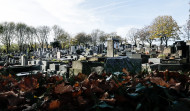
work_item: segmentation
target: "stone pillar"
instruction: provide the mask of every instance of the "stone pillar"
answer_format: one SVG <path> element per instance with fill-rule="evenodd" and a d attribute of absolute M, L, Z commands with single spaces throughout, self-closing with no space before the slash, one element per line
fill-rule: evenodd
<path fill-rule="evenodd" d="M 27 58 L 26 56 L 21 56 L 21 64 L 22 66 L 26 66 L 27 64 L 28 63 Z"/>
<path fill-rule="evenodd" d="M 114 57 L 114 41 L 112 40 L 108 40 L 107 43 L 107 57 Z"/>
<path fill-rule="evenodd" d="M 70 52 L 71 54 L 76 53 L 76 51 L 75 46 L 71 46 L 71 51 Z"/>
<path fill-rule="evenodd" d="M 57 59 L 60 59 L 61 57 L 61 52 L 57 52 Z"/>

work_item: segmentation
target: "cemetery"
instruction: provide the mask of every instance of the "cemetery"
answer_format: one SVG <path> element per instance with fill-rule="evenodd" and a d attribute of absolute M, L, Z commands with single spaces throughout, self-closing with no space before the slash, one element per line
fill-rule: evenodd
<path fill-rule="evenodd" d="M 182 89 L 189 79 L 187 75 L 181 74 L 184 73 L 189 74 L 190 68 L 190 45 L 188 40 L 187 42 L 181 41 L 177 41 L 171 45 L 162 49 L 155 45 L 150 48 L 139 46 L 134 46 L 131 44 L 124 44 L 118 45 L 119 41 L 116 39 L 108 38 L 107 47 L 104 43 L 97 46 L 92 46 L 88 47 L 82 46 L 72 46 L 67 50 L 62 50 L 58 48 L 39 48 L 31 53 L 20 54 L 16 53 L 6 56 L 1 56 L 0 68 L 1 76 L 1 83 L 6 85 L 0 87 L 0 89 L 6 91 L 6 86 L 13 90 L 5 93 L 0 93 L 0 99 L 6 99 L 3 101 L 7 101 L 5 96 L 9 96 L 17 102 L 12 103 L 15 105 L 22 104 L 22 101 L 29 100 L 31 101 L 27 103 L 32 105 L 26 106 L 12 106 L 6 107 L 7 103 L 5 102 L 0 102 L 0 103 L 6 105 L 0 109 L 18 110 L 20 109 L 33 110 L 37 108 L 49 110 L 59 109 L 68 110 L 73 110 L 78 107 L 80 111 L 89 108 L 94 111 L 96 108 L 117 110 L 117 108 L 112 106 L 114 104 L 121 108 L 126 109 L 122 104 L 128 104 L 127 108 L 131 108 L 131 111 L 138 106 L 138 99 L 148 98 L 153 99 L 152 97 L 140 96 L 142 90 L 143 91 L 149 90 L 154 94 L 154 98 L 164 102 L 163 104 L 151 103 L 147 102 L 147 104 L 155 104 L 152 108 L 158 105 L 162 105 L 163 108 L 170 108 L 172 109 L 178 106 L 173 107 L 166 105 L 167 101 L 161 99 L 159 96 L 172 99 L 167 93 L 176 90 L 177 86 L 174 87 L 173 84 L 177 84 L 177 82 L 181 82 L 180 88 L 176 91 L 187 90 L 187 89 Z M 128 84 L 135 85 L 135 92 L 129 87 L 131 91 L 127 93 L 127 97 L 123 94 L 119 94 L 118 90 L 125 92 L 127 83 Z M 26 97 L 26 95 L 16 96 L 15 91 L 16 89 L 22 91 L 26 94 L 31 94 L 35 96 L 31 98 Z M 93 108 L 92 105 L 94 104 L 93 93 L 99 98 L 101 98 L 99 103 L 96 104 L 97 106 Z M 49 102 L 41 103 L 44 100 L 39 98 L 51 97 Z M 109 93 L 114 93 L 115 97 L 113 98 L 105 96 Z M 157 90 L 151 89 L 145 85 L 153 85 Z M 47 90 L 52 90 L 53 87 L 53 93 L 50 92 L 46 94 Z M 135 103 L 127 102 L 127 99 L 134 101 Z M 186 102 L 186 100 L 180 100 L 181 104 Z M 72 106 L 64 102 L 74 103 Z M 172 88 L 167 90 L 166 90 L 161 87 Z M 60 101 L 62 97 L 67 101 Z M 189 109 L 189 107 L 184 105 L 185 109 Z M 103 94 L 103 97 L 97 95 L 98 94 Z M 143 109 L 147 109 L 147 107 L 140 107 Z M 21 81 L 17 83 L 19 77 Z M 60 104 L 65 104 L 63 108 Z M 159 91 L 164 93 L 160 95 Z M 159 85 L 155 87 L 153 84 Z M 90 104 L 86 102 L 90 100 Z M 79 54 L 79 49 L 82 50 Z M 22 99 L 23 96 L 27 99 Z M 40 107 L 36 104 L 41 104 Z M 61 95 L 58 97 L 54 95 Z M 150 75 L 154 75 L 151 78 Z M 124 89 L 118 89 L 122 87 Z M 52 98 L 58 98 L 55 100 Z"/>
<path fill-rule="evenodd" d="M 186 8 L 182 2 L 178 0 L 166 1 L 126 1 L 118 0 L 117 2 L 113 0 L 101 1 L 83 0 L 69 1 L 65 0 L 47 1 L 39 0 L 17 1 L 9 0 L 7 1 L 1 1 L 0 36 L 0 111 L 190 111 L 190 14 L 188 20 L 183 20 L 184 12 L 181 8 Z M 139 9 L 142 7 L 146 9 Z"/>

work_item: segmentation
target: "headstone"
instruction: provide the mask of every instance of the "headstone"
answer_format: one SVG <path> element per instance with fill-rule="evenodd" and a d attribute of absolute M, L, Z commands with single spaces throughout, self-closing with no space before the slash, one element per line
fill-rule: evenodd
<path fill-rule="evenodd" d="M 43 65 L 41 65 L 41 70 L 43 71 L 47 71 L 48 67 L 49 66 Z"/>
<path fill-rule="evenodd" d="M 57 59 L 60 59 L 61 57 L 61 52 L 57 52 Z"/>
<path fill-rule="evenodd" d="M 169 48 L 165 48 L 163 52 L 163 54 L 171 54 L 171 47 L 167 47 Z"/>
<path fill-rule="evenodd" d="M 59 71 L 63 71 L 65 74 L 67 72 L 67 68 L 66 65 L 60 65 L 59 67 Z"/>
<path fill-rule="evenodd" d="M 41 60 L 36 60 L 36 65 L 41 65 Z"/>
<path fill-rule="evenodd" d="M 59 64 L 50 64 L 49 66 L 50 70 L 57 71 L 59 70 Z"/>
<path fill-rule="evenodd" d="M 114 57 L 114 47 L 113 44 L 114 46 L 114 41 L 112 40 L 108 40 L 107 43 L 107 57 Z"/>
<path fill-rule="evenodd" d="M 46 58 L 50 58 L 50 53 L 47 53 L 46 56 Z"/>
<path fill-rule="evenodd" d="M 39 51 L 39 55 L 41 58 L 42 54 L 42 51 L 40 49 Z"/>
<path fill-rule="evenodd" d="M 31 63 L 31 65 L 36 65 L 36 61 L 34 60 L 32 60 Z"/>
<path fill-rule="evenodd" d="M 161 58 L 149 58 L 148 62 L 150 63 L 151 62 L 155 64 L 160 64 L 161 62 Z"/>
<path fill-rule="evenodd" d="M 26 56 L 21 56 L 21 64 L 22 66 L 26 66 L 27 64 L 28 63 L 27 58 Z"/>
<path fill-rule="evenodd" d="M 130 58 L 137 58 L 141 59 L 141 54 L 130 52 L 126 52 L 126 56 Z"/>
<path fill-rule="evenodd" d="M 100 66 L 96 67 L 92 67 L 91 72 L 94 72 L 98 74 L 99 75 L 103 73 L 104 69 L 104 67 Z"/>
<path fill-rule="evenodd" d="M 54 57 L 53 56 L 53 54 L 50 54 L 50 58 Z"/>
<path fill-rule="evenodd" d="M 106 73 L 108 73 L 121 72 L 123 68 L 128 68 L 126 69 L 132 73 L 139 73 L 141 70 L 142 59 L 137 59 L 125 57 L 113 57 L 115 58 L 111 57 L 113 58 L 107 58 L 105 65 Z"/>
<path fill-rule="evenodd" d="M 70 52 L 71 54 L 75 54 L 76 53 L 76 49 L 75 46 L 71 46 L 71 51 Z"/>

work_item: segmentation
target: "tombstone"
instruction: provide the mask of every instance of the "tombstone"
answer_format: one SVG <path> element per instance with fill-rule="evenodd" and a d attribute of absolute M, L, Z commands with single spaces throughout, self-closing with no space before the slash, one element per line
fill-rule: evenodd
<path fill-rule="evenodd" d="M 54 57 L 53 56 L 53 54 L 50 54 L 50 58 Z"/>
<path fill-rule="evenodd" d="M 36 65 L 41 65 L 42 64 L 41 60 L 36 60 Z"/>
<path fill-rule="evenodd" d="M 9 62 L 10 64 L 12 59 L 10 58 L 9 58 L 8 62 L 9 60 Z"/>
<path fill-rule="evenodd" d="M 58 71 L 59 69 L 59 64 L 50 64 L 49 66 L 50 70 L 54 71 Z"/>
<path fill-rule="evenodd" d="M 169 48 L 165 48 L 163 52 L 163 54 L 171 54 L 172 50 L 171 51 L 171 47 L 167 47 Z"/>
<path fill-rule="evenodd" d="M 39 57 L 43 56 L 42 55 L 42 51 L 40 49 L 39 51 Z"/>
<path fill-rule="evenodd" d="M 26 56 L 21 56 L 21 64 L 22 66 L 26 66 L 27 64 L 28 63 L 27 58 Z"/>
<path fill-rule="evenodd" d="M 15 64 L 15 60 L 13 58 L 11 61 L 12 64 Z"/>
<path fill-rule="evenodd" d="M 103 73 L 104 69 L 104 67 L 102 66 L 98 66 L 96 67 L 92 67 L 91 72 L 94 72 L 98 74 L 99 75 L 101 75 Z"/>
<path fill-rule="evenodd" d="M 47 53 L 46 56 L 46 58 L 50 58 L 50 53 Z"/>
<path fill-rule="evenodd" d="M 48 66 L 42 65 L 41 66 L 41 70 L 46 72 L 48 68 Z"/>
<path fill-rule="evenodd" d="M 122 68 L 127 68 L 129 72 L 134 73 L 135 73 L 135 74 L 140 72 L 141 70 L 142 59 L 137 59 L 125 57 L 114 57 L 110 58 L 106 58 L 108 59 L 105 61 L 105 67 L 106 73 L 109 73 L 120 72 L 124 69 Z"/>
<path fill-rule="evenodd" d="M 66 66 L 68 65 L 60 65 L 59 67 L 59 71 L 61 71 L 61 73 L 66 73 L 67 71 L 67 67 Z"/>
<path fill-rule="evenodd" d="M 112 40 L 108 40 L 107 43 L 107 57 L 114 57 L 114 41 Z"/>
<path fill-rule="evenodd" d="M 31 65 L 36 65 L 36 61 L 34 60 L 32 60 L 31 63 Z"/>
<path fill-rule="evenodd" d="M 126 56 L 130 58 L 137 58 L 141 59 L 141 54 L 130 52 L 126 52 Z"/>
<path fill-rule="evenodd" d="M 149 58 L 148 60 L 149 64 L 151 62 L 155 64 L 160 64 L 162 59 L 160 58 Z"/>
<path fill-rule="evenodd" d="M 155 55 L 156 53 L 156 51 L 149 51 L 150 56 L 151 55 Z"/>
<path fill-rule="evenodd" d="M 76 49 L 75 46 L 71 46 L 71 49 L 70 54 L 75 54 L 76 53 Z"/>
<path fill-rule="evenodd" d="M 57 59 L 60 59 L 61 57 L 61 52 L 57 52 Z"/>

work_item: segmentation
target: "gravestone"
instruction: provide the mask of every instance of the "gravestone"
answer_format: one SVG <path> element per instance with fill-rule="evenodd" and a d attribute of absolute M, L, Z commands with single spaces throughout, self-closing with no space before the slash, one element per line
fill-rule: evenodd
<path fill-rule="evenodd" d="M 59 64 L 50 64 L 49 66 L 50 70 L 54 71 L 58 71 L 59 69 Z"/>
<path fill-rule="evenodd" d="M 41 60 L 36 60 L 36 65 L 41 65 L 42 61 L 41 63 Z"/>
<path fill-rule="evenodd" d="M 57 52 L 57 59 L 60 59 L 61 57 L 61 52 Z"/>
<path fill-rule="evenodd" d="M 132 73 L 135 73 L 136 74 L 140 72 L 141 70 L 142 59 L 131 58 L 125 57 L 113 57 L 111 58 L 107 58 L 106 62 L 105 63 L 105 67 L 106 73 L 108 73 L 121 72 L 123 68 L 127 68 L 128 71 Z"/>
<path fill-rule="evenodd" d="M 161 58 L 149 58 L 148 62 L 150 63 L 151 62 L 155 64 L 160 64 L 161 62 Z"/>
<path fill-rule="evenodd" d="M 171 54 L 172 50 L 171 52 L 171 47 L 167 47 L 169 48 L 165 48 L 163 52 L 163 54 Z"/>
<path fill-rule="evenodd" d="M 61 74 L 62 75 L 66 73 L 67 71 L 67 65 L 60 65 L 59 67 L 59 71 Z"/>
<path fill-rule="evenodd" d="M 28 63 L 27 58 L 26 56 L 21 56 L 21 64 L 22 66 L 26 66 L 27 64 Z"/>
<path fill-rule="evenodd" d="M 108 40 L 107 43 L 107 57 L 114 57 L 114 41 L 112 40 Z"/>
<path fill-rule="evenodd" d="M 70 54 L 75 54 L 76 53 L 76 49 L 75 46 L 71 46 L 71 49 Z"/>
<path fill-rule="evenodd" d="M 34 60 L 32 60 L 31 63 L 31 65 L 36 65 L 36 61 Z"/>
<path fill-rule="evenodd" d="M 132 52 L 126 52 L 126 56 L 130 58 L 137 58 L 141 59 L 141 54 L 136 53 Z"/>
<path fill-rule="evenodd" d="M 41 58 L 42 54 L 42 51 L 40 49 L 39 51 L 39 55 Z"/>
<path fill-rule="evenodd" d="M 96 67 L 92 67 L 91 72 L 94 72 L 98 74 L 99 75 L 101 75 L 103 73 L 104 69 L 104 67 L 102 66 L 98 66 Z"/>
<path fill-rule="evenodd" d="M 47 53 L 46 56 L 46 58 L 50 58 L 50 53 Z"/>

